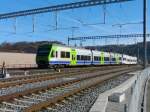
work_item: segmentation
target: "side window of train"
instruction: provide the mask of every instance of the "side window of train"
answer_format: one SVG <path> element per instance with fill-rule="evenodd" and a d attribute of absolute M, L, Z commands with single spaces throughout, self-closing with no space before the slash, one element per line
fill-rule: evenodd
<path fill-rule="evenodd" d="M 61 51 L 61 58 L 70 58 L 70 52 L 67 52 Z"/>
<path fill-rule="evenodd" d="M 94 55 L 94 61 L 96 61 L 96 57 Z"/>
<path fill-rule="evenodd" d="M 80 55 L 77 55 L 77 60 L 81 60 L 80 57 Z"/>
<path fill-rule="evenodd" d="M 84 58 L 82 54 L 81 56 L 81 60 L 84 60 Z"/>
<path fill-rule="evenodd" d="M 96 56 L 94 56 L 94 61 L 100 61 L 100 57 Z"/>
<path fill-rule="evenodd" d="M 88 60 L 91 60 L 91 56 L 88 56 Z"/>
<path fill-rule="evenodd" d="M 112 61 L 116 61 L 116 59 L 114 58 L 112 58 Z"/>
<path fill-rule="evenodd" d="M 84 56 L 84 60 L 87 60 L 87 56 Z"/>
<path fill-rule="evenodd" d="M 58 57 L 58 52 L 56 50 L 56 57 Z"/>
<path fill-rule="evenodd" d="M 52 57 L 54 57 L 54 51 L 52 49 L 51 56 Z"/>
<path fill-rule="evenodd" d="M 66 58 L 70 58 L 70 52 L 66 52 Z"/>
<path fill-rule="evenodd" d="M 104 57 L 104 61 L 110 61 L 109 57 Z M 113 58 L 112 59 L 113 61 Z"/>
<path fill-rule="evenodd" d="M 61 51 L 61 58 L 65 58 L 65 52 L 63 51 Z"/>

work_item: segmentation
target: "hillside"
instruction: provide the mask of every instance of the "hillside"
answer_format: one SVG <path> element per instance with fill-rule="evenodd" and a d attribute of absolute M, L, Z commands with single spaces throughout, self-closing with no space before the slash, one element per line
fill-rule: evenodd
<path fill-rule="evenodd" d="M 92 49 L 101 50 L 109 52 L 115 52 L 119 53 L 123 54 L 121 53 L 128 54 L 129 55 L 138 57 L 138 53 L 139 53 L 139 57 L 141 61 L 143 58 L 142 58 L 144 53 L 143 46 L 143 44 L 141 43 L 137 43 L 139 44 L 127 45 L 114 45 L 100 46 L 88 46 L 85 48 Z M 148 47 L 147 50 L 148 58 L 149 63 L 150 61 L 150 42 L 147 43 Z"/>
<path fill-rule="evenodd" d="M 5 42 L 0 45 L 0 52 L 10 52 L 25 53 L 36 53 L 38 46 L 44 44 L 48 44 L 52 43 L 63 44 L 63 43 L 56 41 L 41 41 L 37 42 L 23 42 L 11 43 Z"/>

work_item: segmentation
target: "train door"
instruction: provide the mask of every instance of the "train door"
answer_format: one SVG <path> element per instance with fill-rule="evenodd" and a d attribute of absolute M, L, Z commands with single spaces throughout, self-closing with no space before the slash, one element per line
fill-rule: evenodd
<path fill-rule="evenodd" d="M 119 54 L 115 54 L 116 62 L 116 64 L 119 64 Z"/>
<path fill-rule="evenodd" d="M 100 58 L 100 63 L 103 64 L 104 64 L 104 52 L 102 50 Z"/>
<path fill-rule="evenodd" d="M 77 63 L 77 53 L 75 49 L 71 49 L 71 62 L 70 60 L 71 64 L 70 62 L 71 65 L 76 65 Z"/>
<path fill-rule="evenodd" d="M 115 54 L 116 61 L 115 64 L 119 64 L 119 58 L 118 54 Z"/>

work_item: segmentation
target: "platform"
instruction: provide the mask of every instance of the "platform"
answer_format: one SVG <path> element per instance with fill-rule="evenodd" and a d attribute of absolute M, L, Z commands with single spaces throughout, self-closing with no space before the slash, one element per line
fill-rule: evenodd
<path fill-rule="evenodd" d="M 116 87 L 101 94 L 99 96 L 94 104 L 90 110 L 90 112 L 106 112 L 106 110 L 107 106 L 110 105 L 116 106 L 113 103 L 109 104 L 108 100 L 108 96 L 112 95 L 114 93 L 122 93 L 127 91 L 128 92 L 127 90 L 134 84 L 137 79 L 137 75 L 140 74 L 140 71 L 136 72 L 128 73 L 130 74 L 134 74 L 134 76 L 124 82 L 120 85 Z M 107 112 L 111 109 L 110 107 L 109 109 L 107 109 Z M 118 108 L 123 108 L 120 106 L 118 107 L 117 105 Z M 115 112 L 115 109 L 114 111 L 112 112 Z M 113 108 L 112 106 L 112 110 Z M 111 112 L 113 111 L 111 110 Z"/>
<path fill-rule="evenodd" d="M 146 112 L 150 112 L 150 78 L 149 78 L 146 89 L 146 107 L 145 105 L 146 109 Z"/>

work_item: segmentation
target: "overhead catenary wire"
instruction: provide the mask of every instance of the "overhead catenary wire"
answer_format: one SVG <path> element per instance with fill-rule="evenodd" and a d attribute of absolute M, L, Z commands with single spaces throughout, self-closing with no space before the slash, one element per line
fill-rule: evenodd
<path fill-rule="evenodd" d="M 75 2 L 71 3 L 58 5 L 46 7 L 38 8 L 29 10 L 25 10 L 21 11 L 8 13 L 0 14 L 0 19 L 4 19 L 9 18 L 17 17 L 30 15 L 43 13 L 50 12 L 58 11 L 63 10 L 73 9 L 74 7 L 74 9 L 77 8 L 87 7 L 106 4 L 118 3 L 122 2 L 133 1 L 131 0 L 92 0 L 90 1 L 88 0 L 86 1 Z"/>
<path fill-rule="evenodd" d="M 34 34 L 35 30 L 35 26 L 34 13 L 33 16 L 33 20 L 32 31 Z M 94 25 L 98 25 L 103 23 L 97 23 L 87 24 L 83 23 L 83 25 L 87 26 Z M 58 22 L 56 18 L 55 21 L 56 19 L 55 24 L 56 28 L 53 30 L 57 30 L 57 26 Z M 61 28 L 58 29 L 61 30 Z M 103 12 L 105 13 L 105 11 Z M 105 18 L 105 16 L 103 17 Z M 105 23 L 105 19 L 104 20 Z M 123 1 L 124 1 L 125 0 L 123 0 Z M 94 2 L 95 2 L 95 1 L 94 0 Z M 109 1 L 108 0 L 108 2 L 109 2 Z M 119 1 L 118 0 L 118 2 L 119 2 Z M 73 8 L 72 7 L 72 9 L 73 9 Z M 57 11 L 56 10 L 56 12 L 57 12 Z M 56 15 L 57 17 L 57 14 Z M 105 15 L 106 14 L 104 14 L 104 15 Z M 62 30 L 63 30 L 63 29 L 62 28 Z"/>

